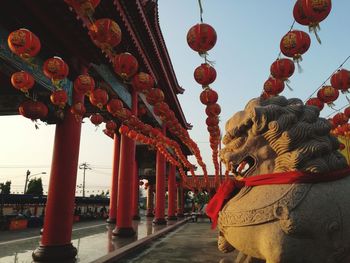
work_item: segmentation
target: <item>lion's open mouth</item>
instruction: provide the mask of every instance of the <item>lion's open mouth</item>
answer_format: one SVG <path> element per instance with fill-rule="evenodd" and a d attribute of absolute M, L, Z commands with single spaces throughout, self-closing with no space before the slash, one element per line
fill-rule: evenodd
<path fill-rule="evenodd" d="M 256 162 L 254 158 L 251 156 L 247 156 L 241 160 L 238 164 L 232 166 L 232 172 L 237 175 L 244 177 L 248 175 L 250 171 L 252 171 L 255 166 Z"/>

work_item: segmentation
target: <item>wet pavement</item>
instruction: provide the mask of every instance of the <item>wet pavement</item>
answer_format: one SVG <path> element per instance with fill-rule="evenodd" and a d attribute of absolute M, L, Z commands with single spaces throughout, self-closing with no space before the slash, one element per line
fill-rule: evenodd
<path fill-rule="evenodd" d="M 186 223 L 160 238 L 154 241 L 149 242 L 145 247 L 139 248 L 121 259 L 110 262 L 132 263 L 135 262 L 145 263 L 170 262 L 231 262 L 232 254 L 226 255 L 218 251 L 217 246 L 217 231 L 210 229 L 210 222 L 206 219 L 200 219 L 195 223 Z M 72 243 L 78 250 L 78 255 L 77 262 L 85 263 L 95 261 L 111 252 L 116 253 L 121 247 L 125 247 L 136 241 L 144 238 L 166 228 L 166 225 L 158 226 L 152 224 L 152 220 L 142 216 L 141 221 L 133 221 L 133 227 L 138 234 L 131 238 L 123 238 L 113 237 L 112 232 L 114 225 L 108 225 L 103 221 L 83 222 L 74 224 L 72 239 Z M 40 237 L 38 234 L 40 229 L 36 228 L 19 231 L 11 231 L 0 232 L 0 263 L 26 263 L 32 262 L 31 252 L 39 245 Z M 167 226 L 177 223 L 177 221 L 169 221 Z"/>
<path fill-rule="evenodd" d="M 222 254 L 217 248 L 217 231 L 210 228 L 210 224 L 207 219 L 200 219 L 195 223 L 188 223 L 181 226 L 172 232 L 161 238 L 153 242 L 149 245 L 141 250 L 135 252 L 121 260 L 114 261 L 120 263 L 156 263 L 161 262 L 176 263 L 187 262 L 202 263 L 206 262 L 211 263 L 211 262 L 226 263 L 233 262 L 234 253 Z"/>
<path fill-rule="evenodd" d="M 74 224 L 72 238 L 72 243 L 78 250 L 78 255 L 77 262 L 85 263 L 90 262 L 135 241 L 143 238 L 165 228 L 167 226 L 157 226 L 152 224 L 153 218 L 149 219 L 143 216 L 140 221 L 133 221 L 133 226 L 137 234 L 131 238 L 120 238 L 112 236 L 112 230 L 114 229 L 114 225 L 109 225 L 102 221 L 83 222 Z M 39 233 L 40 229 L 35 228 L 33 229 L 29 229 L 17 231 L 6 231 L 0 232 L 0 263 L 28 263 L 32 262 L 32 251 L 39 245 L 40 239 Z M 168 226 L 177 222 L 175 221 L 169 221 Z"/>

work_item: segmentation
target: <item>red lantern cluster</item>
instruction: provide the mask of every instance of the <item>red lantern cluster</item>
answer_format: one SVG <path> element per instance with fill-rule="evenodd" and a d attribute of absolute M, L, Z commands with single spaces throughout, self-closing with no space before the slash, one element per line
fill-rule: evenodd
<path fill-rule="evenodd" d="M 8 38 L 8 45 L 11 51 L 17 55 L 25 59 L 28 59 L 33 57 L 37 55 L 39 52 L 41 48 L 41 44 L 39 38 L 33 33 L 27 29 L 21 29 L 11 32 Z"/>
<path fill-rule="evenodd" d="M 154 105 L 163 101 L 164 99 L 164 94 L 162 90 L 158 88 L 154 88 L 150 90 L 149 89 L 148 95 L 147 93 L 146 99 L 149 104 Z"/>

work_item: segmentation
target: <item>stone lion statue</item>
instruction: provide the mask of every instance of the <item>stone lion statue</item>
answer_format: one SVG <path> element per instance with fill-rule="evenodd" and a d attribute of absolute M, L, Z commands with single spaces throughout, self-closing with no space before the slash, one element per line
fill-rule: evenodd
<path fill-rule="evenodd" d="M 219 249 L 226 252 L 236 249 L 240 252 L 235 262 L 300 263 L 350 263 L 350 176 L 341 179 L 322 183 L 306 183 L 263 185 L 252 187 L 244 187 L 227 202 L 219 214 L 218 225 L 220 232 L 218 243 Z M 316 107 L 304 105 L 300 99 L 287 99 L 281 95 L 265 100 L 258 98 L 251 100 L 244 109 L 228 120 L 225 127 L 226 133 L 223 139 L 224 147 L 220 153 L 220 157 L 227 167 L 239 178 L 246 178 L 258 175 L 294 171 L 301 171 L 314 174 L 332 172 L 349 167 L 346 160 L 338 151 L 339 141 L 330 134 L 331 127 L 327 120 L 319 117 L 319 111 Z"/>

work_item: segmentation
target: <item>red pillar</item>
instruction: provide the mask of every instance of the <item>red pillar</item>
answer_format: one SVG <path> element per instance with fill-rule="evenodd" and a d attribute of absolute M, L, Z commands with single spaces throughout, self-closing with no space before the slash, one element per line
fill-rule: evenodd
<path fill-rule="evenodd" d="M 76 248 L 72 246 L 71 241 L 75 195 L 76 182 L 79 154 L 81 127 L 81 121 L 77 121 L 76 117 L 71 112 L 67 107 L 63 121 L 56 124 L 53 154 L 48 194 L 45 213 L 44 228 L 40 246 L 32 254 L 34 261 L 52 262 L 53 260 L 62 261 L 75 258 L 77 252 Z M 73 94 L 73 99 L 74 103 L 85 101 L 83 95 Z"/>
<path fill-rule="evenodd" d="M 140 220 L 139 211 L 139 183 L 138 168 L 136 160 L 135 159 L 134 165 L 133 184 L 134 184 L 133 189 L 133 202 L 132 200 L 133 209 L 132 207 L 133 220 Z"/>
<path fill-rule="evenodd" d="M 157 150 L 156 161 L 156 201 L 155 214 L 155 218 L 153 222 L 155 224 L 166 224 L 165 215 L 165 186 L 166 166 L 166 162 L 164 156 L 158 151 Z M 165 127 L 163 127 L 163 134 L 165 134 Z"/>
<path fill-rule="evenodd" d="M 176 220 L 177 218 L 175 215 L 175 208 L 176 202 L 175 204 L 176 188 L 176 180 L 175 176 L 176 170 L 176 166 L 171 164 L 170 166 L 168 180 L 168 220 Z"/>
<path fill-rule="evenodd" d="M 120 137 L 119 139 L 119 134 L 115 133 L 114 136 L 114 152 L 113 163 L 112 178 L 110 194 L 109 214 L 109 218 L 107 220 L 108 223 L 116 223 L 117 203 L 118 183 L 119 163 L 120 147 L 119 143 Z"/>
<path fill-rule="evenodd" d="M 150 183 L 149 183 L 147 191 L 147 206 L 146 217 L 154 217 L 154 212 L 153 214 L 154 206 L 154 195 L 153 191 L 154 189 L 154 185 Z"/>
<path fill-rule="evenodd" d="M 177 189 L 177 217 L 184 217 L 184 196 L 183 189 L 181 185 L 179 185 Z"/>
<path fill-rule="evenodd" d="M 120 151 L 119 170 L 118 187 L 117 210 L 117 222 L 116 227 L 113 232 L 113 234 L 122 237 L 128 237 L 133 236 L 135 232 L 132 226 L 132 207 L 130 204 L 130 192 L 132 196 L 133 190 L 133 176 L 134 172 L 135 152 L 135 142 L 126 136 L 121 134 Z M 137 116 L 137 94 L 134 90 L 132 93 L 132 113 Z"/>

